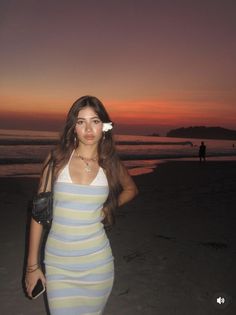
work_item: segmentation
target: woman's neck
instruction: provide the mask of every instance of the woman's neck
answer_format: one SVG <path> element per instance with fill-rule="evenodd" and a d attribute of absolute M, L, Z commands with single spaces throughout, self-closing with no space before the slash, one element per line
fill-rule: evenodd
<path fill-rule="evenodd" d="M 79 145 L 75 150 L 77 154 L 83 157 L 88 159 L 92 159 L 96 157 L 97 157 L 97 146 L 89 146 Z"/>

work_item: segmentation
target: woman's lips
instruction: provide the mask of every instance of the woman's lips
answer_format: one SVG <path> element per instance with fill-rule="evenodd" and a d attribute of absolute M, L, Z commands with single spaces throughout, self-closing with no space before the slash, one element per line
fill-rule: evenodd
<path fill-rule="evenodd" d="M 95 137 L 92 135 L 85 135 L 85 139 L 88 140 L 93 140 Z"/>

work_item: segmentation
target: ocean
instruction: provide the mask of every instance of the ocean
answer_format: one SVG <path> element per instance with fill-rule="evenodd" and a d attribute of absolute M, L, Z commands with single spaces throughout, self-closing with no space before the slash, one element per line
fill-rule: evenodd
<path fill-rule="evenodd" d="M 198 158 L 198 149 L 202 139 L 161 137 L 151 136 L 125 135 L 116 135 L 115 138 L 117 149 L 122 159 L 132 175 L 137 175 L 151 172 L 158 164 L 167 159 L 192 158 Z M 10 130 L 0 130 L 0 177 L 25 176 L 39 176 L 42 164 L 49 151 L 54 147 L 59 136 L 57 132 Z M 236 140 L 212 140 L 204 139 L 207 149 L 207 157 L 236 157 Z"/>

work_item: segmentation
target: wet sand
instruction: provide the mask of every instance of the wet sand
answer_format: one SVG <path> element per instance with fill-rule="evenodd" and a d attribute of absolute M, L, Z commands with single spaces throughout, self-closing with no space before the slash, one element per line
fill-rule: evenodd
<path fill-rule="evenodd" d="M 236 254 L 236 213 L 235 209 L 236 201 L 236 161 L 210 161 L 201 164 L 197 161 L 173 161 L 160 164 L 153 173 L 134 177 L 140 192 L 137 198 L 117 211 L 117 221 L 115 226 L 108 232 L 115 259 L 116 276 L 113 290 L 108 302 L 104 315 L 213 315 L 223 314 L 232 315 L 236 314 L 235 278 Z M 34 301 L 25 298 L 21 283 L 24 265 L 26 225 L 27 217 L 27 205 L 37 188 L 37 179 L 31 178 L 0 178 L 1 190 L 0 233 L 1 241 L 0 286 L 1 314 L 12 315 L 41 315 L 46 314 L 43 296 Z M 224 297 L 226 302 L 220 304 L 216 303 L 217 297 Z"/>

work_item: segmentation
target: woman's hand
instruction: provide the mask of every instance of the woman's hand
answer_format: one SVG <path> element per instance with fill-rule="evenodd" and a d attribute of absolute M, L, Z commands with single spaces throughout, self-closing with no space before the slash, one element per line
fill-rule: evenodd
<path fill-rule="evenodd" d="M 101 214 L 102 221 L 101 221 L 106 231 L 108 231 L 111 227 L 112 222 L 114 221 L 113 218 L 111 211 L 108 210 L 107 207 L 103 207 Z"/>
<path fill-rule="evenodd" d="M 26 290 L 29 297 L 32 298 L 32 291 L 34 288 L 38 280 L 41 279 L 42 282 L 45 287 L 46 283 L 46 280 L 44 275 L 40 268 L 39 268 L 33 271 L 27 272 L 26 273 L 25 280 Z"/>

